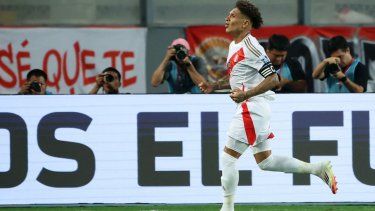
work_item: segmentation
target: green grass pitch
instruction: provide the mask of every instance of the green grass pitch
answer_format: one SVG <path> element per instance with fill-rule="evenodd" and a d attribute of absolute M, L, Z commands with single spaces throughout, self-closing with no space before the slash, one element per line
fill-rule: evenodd
<path fill-rule="evenodd" d="M 19 211 L 118 211 L 122 210 L 131 211 L 194 211 L 217 211 L 220 209 L 220 205 L 216 204 L 212 204 L 208 205 L 136 205 L 102 206 L 101 205 L 95 206 L 81 206 L 49 207 L 45 206 L 23 207 L 0 207 L 0 210 Z M 328 205 L 236 205 L 235 208 L 236 211 L 366 211 L 375 210 L 375 205 L 341 205 L 332 204 Z"/>

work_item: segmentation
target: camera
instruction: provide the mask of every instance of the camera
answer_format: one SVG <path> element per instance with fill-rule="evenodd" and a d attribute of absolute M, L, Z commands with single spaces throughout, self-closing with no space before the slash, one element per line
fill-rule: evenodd
<path fill-rule="evenodd" d="M 110 74 L 106 74 L 104 77 L 104 81 L 107 83 L 110 83 L 114 81 L 114 77 Z"/>
<path fill-rule="evenodd" d="M 178 44 L 173 46 L 176 51 L 176 58 L 181 61 L 185 59 L 185 58 L 188 54 L 188 50 L 187 49 L 184 45 Z"/>
<path fill-rule="evenodd" d="M 34 91 L 39 93 L 40 91 L 41 93 L 41 87 L 39 83 L 37 82 L 32 82 L 29 87 L 30 90 L 34 90 Z"/>
<path fill-rule="evenodd" d="M 333 64 L 329 64 L 326 66 L 326 70 L 331 74 L 334 74 L 340 71 L 341 71 L 341 69 L 339 65 L 334 63 Z"/>

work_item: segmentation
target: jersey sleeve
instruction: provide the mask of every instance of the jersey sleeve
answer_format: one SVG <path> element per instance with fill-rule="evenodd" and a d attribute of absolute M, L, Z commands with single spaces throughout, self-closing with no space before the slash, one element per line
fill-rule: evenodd
<path fill-rule="evenodd" d="M 268 57 L 265 53 L 263 48 L 258 42 L 254 43 L 248 36 L 244 41 L 249 57 L 249 60 L 252 60 L 251 67 L 256 69 L 260 75 L 261 75 L 265 78 L 275 73 L 276 72 L 273 66 Z"/>
<path fill-rule="evenodd" d="M 272 64 L 269 59 L 266 55 L 262 55 L 261 60 L 263 64 L 261 68 L 258 72 L 265 78 L 275 73 L 275 70 Z"/>

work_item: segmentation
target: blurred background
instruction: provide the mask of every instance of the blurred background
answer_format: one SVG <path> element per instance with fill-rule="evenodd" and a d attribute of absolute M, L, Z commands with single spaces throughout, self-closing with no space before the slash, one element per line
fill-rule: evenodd
<path fill-rule="evenodd" d="M 144 83 L 145 89 L 129 89 L 124 92 L 141 93 L 168 93 L 167 84 L 157 87 L 152 87 L 150 83 L 152 73 L 159 64 L 165 53 L 166 46 L 170 44 L 172 40 L 178 37 L 185 37 L 185 30 L 187 26 L 206 25 L 222 25 L 227 14 L 234 5 L 235 1 L 221 0 L 195 0 L 189 1 L 181 0 L 76 0 L 0 0 L 0 26 L 5 27 L 41 27 L 64 28 L 97 27 L 140 27 L 147 28 L 145 48 L 145 73 Z M 265 26 L 286 26 L 295 25 L 318 26 L 348 26 L 352 27 L 373 26 L 375 17 L 375 1 L 357 0 L 255 0 L 253 1 L 261 10 Z M 59 93 L 70 93 L 67 91 L 55 91 Z M 3 48 L 6 43 L 3 41 Z"/>
<path fill-rule="evenodd" d="M 189 25 L 193 25 L 222 24 L 224 19 L 230 8 L 232 8 L 235 1 L 219 0 L 195 0 L 191 1 L 177 0 L 108 0 L 104 1 L 100 0 L 0 0 L 0 7 L 1 16 L 0 25 L 5 26 L 50 26 L 54 27 L 67 26 L 89 26 L 98 25 L 121 26 L 170 27 L 183 27 Z M 266 26 L 298 24 L 319 25 L 369 25 L 374 24 L 375 12 L 375 2 L 362 0 L 255 0 L 253 2 L 261 9 L 265 22 Z"/>

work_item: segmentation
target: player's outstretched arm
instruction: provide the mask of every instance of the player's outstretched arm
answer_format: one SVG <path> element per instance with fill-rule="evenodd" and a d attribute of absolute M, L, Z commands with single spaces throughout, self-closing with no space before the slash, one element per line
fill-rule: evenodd
<path fill-rule="evenodd" d="M 215 90 L 228 89 L 230 89 L 229 78 L 231 77 L 228 75 L 226 76 L 225 76 L 221 79 L 217 81 L 212 83 L 202 82 L 198 85 L 202 92 L 207 93 L 211 93 Z"/>
<path fill-rule="evenodd" d="M 256 96 L 274 88 L 278 86 L 279 84 L 278 76 L 275 72 L 274 74 L 270 75 L 263 80 L 259 85 L 247 91 L 243 91 L 239 89 L 236 89 L 231 92 L 230 96 L 232 99 L 233 100 L 238 103 L 242 102 L 252 97 Z"/>

